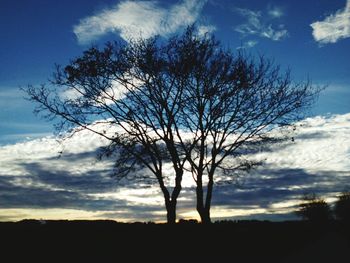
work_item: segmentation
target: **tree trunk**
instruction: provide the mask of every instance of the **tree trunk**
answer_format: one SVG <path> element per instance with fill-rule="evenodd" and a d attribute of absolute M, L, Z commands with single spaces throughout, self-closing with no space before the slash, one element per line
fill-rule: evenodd
<path fill-rule="evenodd" d="M 202 185 L 198 185 L 197 183 L 196 193 L 197 201 L 197 205 L 196 207 L 201 219 L 201 223 L 205 224 L 209 224 L 211 223 L 210 214 L 210 206 L 208 207 L 204 206 L 203 194 L 203 189 Z"/>
<path fill-rule="evenodd" d="M 176 222 L 176 200 L 174 200 L 166 202 L 167 218 L 167 224 L 175 224 Z"/>
<path fill-rule="evenodd" d="M 197 174 L 196 191 L 196 208 L 198 213 L 199 213 L 201 220 L 202 223 L 204 223 L 203 218 L 204 220 L 204 205 L 203 192 L 202 177 L 200 173 L 198 176 Z"/>
<path fill-rule="evenodd" d="M 207 207 L 203 206 L 203 204 L 198 203 L 198 198 L 197 200 L 197 210 L 199 214 L 201 219 L 201 223 L 204 224 L 209 224 L 211 223 L 210 212 L 210 208 L 208 209 Z"/>
<path fill-rule="evenodd" d="M 202 212 L 199 212 L 201 219 L 201 223 L 204 224 L 210 224 L 211 222 L 210 213 L 210 209 L 205 208 L 207 207 L 202 207 L 204 208 L 200 211 Z"/>
<path fill-rule="evenodd" d="M 213 174 L 209 174 L 209 181 L 207 187 L 206 200 L 204 208 L 204 217 L 205 223 L 211 223 L 210 213 L 212 197 L 213 186 L 214 184 L 213 178 Z"/>
<path fill-rule="evenodd" d="M 196 193 L 197 195 L 197 210 L 200 216 L 202 224 L 210 224 L 211 222 L 210 212 L 212 195 L 213 187 L 213 177 L 209 175 L 209 181 L 207 187 L 205 204 L 204 205 L 203 190 L 202 182 L 200 179 L 200 183 L 199 185 L 197 180 L 197 184 Z"/>
<path fill-rule="evenodd" d="M 170 224 L 175 224 L 176 222 L 176 213 L 177 199 L 182 189 L 181 184 L 182 179 L 183 171 L 179 169 L 177 172 L 175 180 L 175 186 L 172 193 L 171 198 L 165 198 L 165 202 L 167 213 L 167 223 Z"/>

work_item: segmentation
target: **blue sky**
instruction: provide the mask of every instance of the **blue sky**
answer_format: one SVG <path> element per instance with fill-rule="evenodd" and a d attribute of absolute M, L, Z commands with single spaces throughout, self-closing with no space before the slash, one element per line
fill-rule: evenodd
<path fill-rule="evenodd" d="M 36 85 L 47 82 L 56 63 L 65 65 L 71 59 L 79 55 L 92 44 L 102 44 L 108 40 L 121 39 L 126 40 L 130 37 L 160 35 L 167 37 L 182 30 L 186 25 L 194 22 L 198 25 L 200 32 L 208 31 L 214 33 L 223 45 L 235 49 L 243 48 L 254 54 L 262 54 L 272 58 L 284 68 L 290 67 L 296 81 L 310 77 L 315 84 L 328 85 L 328 89 L 322 94 L 311 115 L 339 114 L 350 112 L 349 96 L 350 92 L 350 1 L 338 0 L 297 1 L 293 0 L 280 1 L 250 0 L 199 0 L 155 1 L 77 0 L 73 1 L 63 0 L 59 1 L 39 0 L 24 1 L 14 0 L 1 0 L 0 5 L 0 133 L 0 144 L 9 144 L 28 138 L 39 137 L 52 132 L 52 125 L 32 115 L 33 105 L 23 99 L 24 95 L 17 87 L 29 84 Z"/>

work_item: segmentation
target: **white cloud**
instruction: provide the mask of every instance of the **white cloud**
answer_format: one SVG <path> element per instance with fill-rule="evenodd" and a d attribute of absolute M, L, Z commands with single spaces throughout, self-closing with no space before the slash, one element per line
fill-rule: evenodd
<path fill-rule="evenodd" d="M 60 99 L 65 100 L 75 100 L 81 97 L 82 97 L 82 93 L 80 92 L 76 89 L 70 88 L 68 88 L 59 93 L 59 95 Z"/>
<path fill-rule="evenodd" d="M 198 35 L 200 36 L 204 36 L 206 34 L 210 34 L 214 32 L 215 30 L 216 32 L 216 27 L 212 25 L 202 25 L 198 26 Z"/>
<path fill-rule="evenodd" d="M 59 144 L 54 136 L 11 145 L 0 147 L 0 220 L 18 220 L 26 218 L 48 218 L 53 219 L 72 218 L 108 218 L 127 221 L 138 220 L 166 220 L 162 197 L 157 186 L 146 188 L 131 185 L 127 188 L 121 187 L 108 175 L 114 160 L 106 159 L 101 162 L 95 159 L 96 150 L 107 143 L 105 139 L 84 131 Z M 253 153 L 250 158 L 266 160 L 264 165 L 251 172 L 241 188 L 231 185 L 216 186 L 214 194 L 216 202 L 211 213 L 215 219 L 225 218 L 294 219 L 291 210 L 301 194 L 307 191 L 320 192 L 324 195 L 334 196 L 338 192 L 349 186 L 350 170 L 349 158 L 350 148 L 350 114 L 327 117 L 320 116 L 307 119 L 297 125 L 295 141 L 274 145 L 270 150 Z M 179 202 L 179 217 L 196 216 L 193 192 L 189 187 L 192 178 L 188 176 L 183 180 L 189 182 L 184 185 Z"/>
<path fill-rule="evenodd" d="M 275 8 L 268 11 L 269 17 L 264 14 L 260 11 L 255 11 L 247 9 L 241 8 L 235 8 L 236 12 L 238 13 L 247 19 L 247 22 L 239 25 L 235 27 L 235 31 L 243 35 L 244 37 L 252 35 L 258 36 L 270 39 L 274 41 L 280 41 L 288 36 L 288 31 L 285 29 L 283 24 L 279 24 L 275 25 L 271 24 L 270 18 L 280 18 L 283 14 L 280 8 L 274 7 Z"/>
<path fill-rule="evenodd" d="M 113 104 L 115 101 L 120 99 L 124 97 L 127 90 L 125 87 L 116 81 L 113 81 L 110 88 L 107 88 L 103 93 L 101 90 L 101 93 L 99 97 L 99 100 L 104 102 L 108 105 Z M 63 90 L 60 94 L 59 92 L 59 97 L 64 100 L 76 100 L 84 96 L 84 90 L 79 90 L 70 87 L 65 90 Z"/>
<path fill-rule="evenodd" d="M 262 28 L 261 21 L 261 12 L 259 11 L 254 11 L 247 9 L 240 8 L 236 8 L 236 11 L 247 19 L 247 23 L 243 24 L 240 25 L 235 28 L 236 31 L 243 34 L 258 34 L 261 28 Z"/>
<path fill-rule="evenodd" d="M 309 25 L 312 27 L 313 31 L 312 33 L 315 40 L 323 44 L 331 43 L 335 43 L 341 39 L 350 37 L 350 0 L 348 0 L 346 6 L 344 10 L 339 10 L 334 14 L 328 16 L 322 21 L 318 21 Z"/>
<path fill-rule="evenodd" d="M 251 48 L 252 47 L 253 47 L 259 42 L 255 41 L 251 40 L 252 41 L 247 41 L 246 43 L 247 47 Z"/>
<path fill-rule="evenodd" d="M 114 8 L 100 12 L 92 16 L 82 19 L 78 25 L 74 26 L 74 32 L 80 43 L 85 43 L 98 38 L 107 33 L 112 32 L 119 33 L 121 37 L 125 39 L 132 38 L 136 38 L 140 36 L 141 32 L 144 37 L 149 37 L 157 33 L 166 13 L 164 9 L 157 7 L 156 2 L 150 1 L 125 1 L 120 3 Z"/>
<path fill-rule="evenodd" d="M 294 143 L 287 143 L 287 148 L 282 147 L 278 150 L 274 151 L 270 154 L 263 153 L 267 161 L 271 165 L 286 168 L 301 168 L 305 170 L 318 172 L 319 171 L 348 171 L 350 174 L 350 164 L 347 160 L 350 152 L 350 134 L 346 134 L 350 131 L 350 113 L 342 115 L 336 115 L 329 117 L 319 116 L 311 118 L 308 118 L 296 124 L 297 130 Z"/>
<path fill-rule="evenodd" d="M 166 25 L 165 29 L 160 31 L 166 31 L 162 34 L 172 33 L 178 30 L 180 28 L 192 24 L 197 21 L 202 10 L 207 0 L 183 0 L 183 2 L 175 5 L 167 12 L 166 16 L 167 16 L 164 20 L 165 25 Z"/>
<path fill-rule="evenodd" d="M 264 37 L 268 38 L 272 40 L 277 41 L 281 40 L 287 36 L 288 36 L 288 32 L 285 28 L 284 30 L 284 25 L 280 25 L 280 29 L 278 30 L 274 30 L 270 24 L 269 26 L 265 28 L 265 29 L 261 31 L 260 35 Z"/>
<path fill-rule="evenodd" d="M 168 9 L 161 7 L 159 2 L 155 1 L 133 1 L 127 0 L 119 3 L 113 8 L 104 10 L 92 16 L 80 20 L 79 24 L 74 26 L 73 30 L 79 42 L 83 44 L 95 40 L 109 32 L 119 34 L 125 40 L 136 39 L 140 37 L 147 38 L 158 34 L 165 36 L 175 32 L 182 27 L 189 25 L 197 21 L 201 11 L 207 0 L 185 0 L 172 6 Z"/>
<path fill-rule="evenodd" d="M 251 41 L 244 42 L 242 46 L 241 46 L 236 49 L 246 49 L 251 48 L 257 45 L 258 43 L 258 41 L 253 40 L 249 40 Z"/>
<path fill-rule="evenodd" d="M 268 7 L 268 12 L 269 16 L 271 16 L 273 18 L 279 18 L 283 16 L 284 16 L 284 12 L 283 12 L 282 8 L 275 6 L 271 7 Z"/>

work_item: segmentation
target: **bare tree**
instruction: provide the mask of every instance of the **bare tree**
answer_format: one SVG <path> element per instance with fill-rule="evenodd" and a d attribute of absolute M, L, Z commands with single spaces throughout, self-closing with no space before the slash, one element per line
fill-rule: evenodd
<path fill-rule="evenodd" d="M 230 175 L 241 168 L 248 168 L 252 163 L 244 162 L 232 163 L 240 154 L 243 148 L 266 139 L 266 134 L 276 125 L 287 125 L 298 119 L 303 109 L 310 105 L 318 91 L 309 83 L 293 84 L 288 73 L 284 74 L 268 60 L 261 58 L 257 61 L 242 54 L 235 54 L 225 49 L 211 36 L 198 36 L 194 27 L 190 27 L 182 34 L 165 41 L 157 38 L 133 41 L 128 44 L 110 43 L 102 50 L 95 47 L 91 48 L 64 68 L 58 66 L 50 85 L 38 87 L 29 86 L 26 91 L 30 99 L 38 103 L 36 113 L 45 112 L 48 119 L 58 118 L 57 130 L 89 130 L 109 140 L 110 144 L 104 149 L 107 154 L 121 152 L 116 161 L 117 176 L 122 178 L 129 174 L 136 167 L 142 166 L 148 168 L 156 179 L 163 193 L 169 223 L 175 223 L 177 199 L 181 191 L 181 182 L 186 171 L 191 172 L 196 184 L 197 208 L 203 223 L 210 222 L 210 209 L 214 184 L 214 176 L 221 171 Z M 166 184 L 164 166 L 168 161 L 173 165 L 173 185 Z M 119 128 L 118 132 L 110 133 L 100 129 L 101 124 Z"/>
<path fill-rule="evenodd" d="M 182 82 L 186 83 L 183 93 L 183 98 L 186 102 L 180 111 L 181 129 L 177 129 L 178 140 L 187 156 L 187 160 L 196 185 L 197 209 L 203 223 L 209 223 L 211 203 L 215 176 L 234 176 L 241 170 L 249 170 L 255 163 L 250 161 L 240 160 L 240 156 L 250 148 L 273 139 L 268 133 L 277 127 L 289 125 L 303 117 L 304 110 L 312 105 L 320 89 L 312 86 L 310 82 L 300 83 L 292 83 L 289 71 L 281 73 L 280 69 L 269 60 L 261 57 L 256 60 L 242 53 L 235 55 L 229 50 L 224 50 L 214 38 L 209 36 L 197 37 L 190 29 L 181 43 L 183 51 L 179 53 L 187 55 L 181 58 L 183 66 L 186 70 L 181 74 Z M 187 133 L 186 138 L 181 134 L 180 130 Z"/>
<path fill-rule="evenodd" d="M 137 168 L 147 167 L 156 178 L 164 197 L 168 223 L 175 223 L 177 199 L 180 193 L 186 155 L 182 153 L 175 140 L 174 127 L 179 121 L 177 115 L 183 104 L 181 95 L 184 85 L 178 77 L 181 66 L 181 60 L 173 60 L 177 55 L 177 40 L 171 40 L 162 47 L 156 37 L 148 40 L 138 40 L 126 45 L 119 43 L 108 43 L 102 51 L 93 46 L 64 68 L 58 66 L 49 86 L 34 87 L 30 86 L 25 90 L 31 100 L 37 103 L 36 113 L 44 113 L 46 118 L 59 120 L 55 127 L 60 131 L 68 130 L 74 133 L 83 130 L 89 130 L 107 139 L 111 143 L 102 150 L 106 154 L 119 153 L 116 162 L 116 176 L 124 178 Z M 167 161 L 172 163 L 174 175 L 173 184 L 168 186 L 163 166 Z M 117 127 L 118 132 L 111 133 L 100 127 Z"/>

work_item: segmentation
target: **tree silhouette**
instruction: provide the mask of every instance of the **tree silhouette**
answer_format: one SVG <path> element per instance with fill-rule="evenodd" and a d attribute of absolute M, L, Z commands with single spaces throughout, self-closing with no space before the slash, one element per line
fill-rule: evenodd
<path fill-rule="evenodd" d="M 175 36 L 167 40 L 156 38 L 131 41 L 127 44 L 119 43 L 109 43 L 102 49 L 92 47 L 63 68 L 58 65 L 49 86 L 43 85 L 39 87 L 30 86 L 26 89 L 29 99 L 37 103 L 36 113 L 45 113 L 45 118 L 61 120 L 56 124 L 57 131 L 68 130 L 74 133 L 84 130 L 89 130 L 107 139 L 110 143 L 103 151 L 106 155 L 116 153 L 116 175 L 122 179 L 136 169 L 146 167 L 156 179 L 163 194 L 169 223 L 175 223 L 177 199 L 182 189 L 181 183 L 185 172 L 191 173 L 196 183 L 197 210 L 203 223 L 210 223 L 210 211 L 214 182 L 214 174 L 233 176 L 240 170 L 250 168 L 254 163 L 238 161 L 242 151 L 255 145 L 269 140 L 269 131 L 278 126 L 288 125 L 302 117 L 303 110 L 312 104 L 318 89 L 308 83 L 292 83 L 289 72 L 281 74 L 278 66 L 263 57 L 255 59 L 240 53 L 236 54 L 224 48 L 212 35 L 198 36 L 195 27 L 189 27 L 183 34 Z M 164 169 L 164 164 L 171 162 L 174 176 L 170 177 L 171 183 L 167 179 Z M 113 134 L 100 126 L 107 127 L 117 127 Z M 145 179 L 150 178 L 145 174 Z"/>
<path fill-rule="evenodd" d="M 214 184 L 214 177 L 235 176 L 243 170 L 249 170 L 255 163 L 240 159 L 241 155 L 254 147 L 275 139 L 268 133 L 274 128 L 289 125 L 303 117 L 304 110 L 312 104 L 319 90 L 309 82 L 303 83 L 293 83 L 290 77 L 290 72 L 281 73 L 280 68 L 264 57 L 252 58 L 242 53 L 234 54 L 229 50 L 222 48 L 219 42 L 212 37 L 198 37 L 191 31 L 187 31 L 185 37 L 180 43 L 182 57 L 180 57 L 184 70 L 179 77 L 185 85 L 182 95 L 187 103 L 182 107 L 180 112 L 181 128 L 186 132 L 187 137 L 178 134 L 178 140 L 187 156 L 187 160 L 196 185 L 197 209 L 203 223 L 209 223 L 211 203 Z"/>
<path fill-rule="evenodd" d="M 349 222 L 350 222 L 350 192 L 343 192 L 338 196 L 338 200 L 335 203 L 334 212 L 337 219 L 342 220 Z"/>
<path fill-rule="evenodd" d="M 37 103 L 35 114 L 43 113 L 44 117 L 50 120 L 58 119 L 56 126 L 58 131 L 69 131 L 74 134 L 82 130 L 88 130 L 101 136 L 110 141 L 109 145 L 102 150 L 102 155 L 110 155 L 117 153 L 115 165 L 115 173 L 121 180 L 137 169 L 148 168 L 155 177 L 164 196 L 168 223 L 175 223 L 177 198 L 180 194 L 186 156 L 178 146 L 175 138 L 179 123 L 178 113 L 184 103 L 181 94 L 185 84 L 179 76 L 185 71 L 181 59 L 177 59 L 178 56 L 185 56 L 179 48 L 179 44 L 186 35 L 169 40 L 166 44 L 156 38 L 134 41 L 128 44 L 118 43 L 107 43 L 103 50 L 93 47 L 83 53 L 81 57 L 75 59 L 65 67 L 57 66 L 50 86 L 35 87 L 30 84 L 25 90 L 31 100 Z M 175 176 L 171 178 L 167 178 L 164 172 L 164 166 L 166 162 L 171 162 Z M 108 127 L 117 127 L 117 131 L 108 132 Z M 146 172 L 142 179 L 150 179 Z M 173 178 L 173 185 L 169 181 Z"/>
<path fill-rule="evenodd" d="M 303 202 L 299 204 L 299 209 L 296 213 L 305 220 L 309 220 L 313 222 L 326 222 L 332 218 L 332 212 L 329 205 L 327 204 L 325 200 L 319 197 L 318 197 L 314 194 L 306 194 L 303 198 Z"/>

